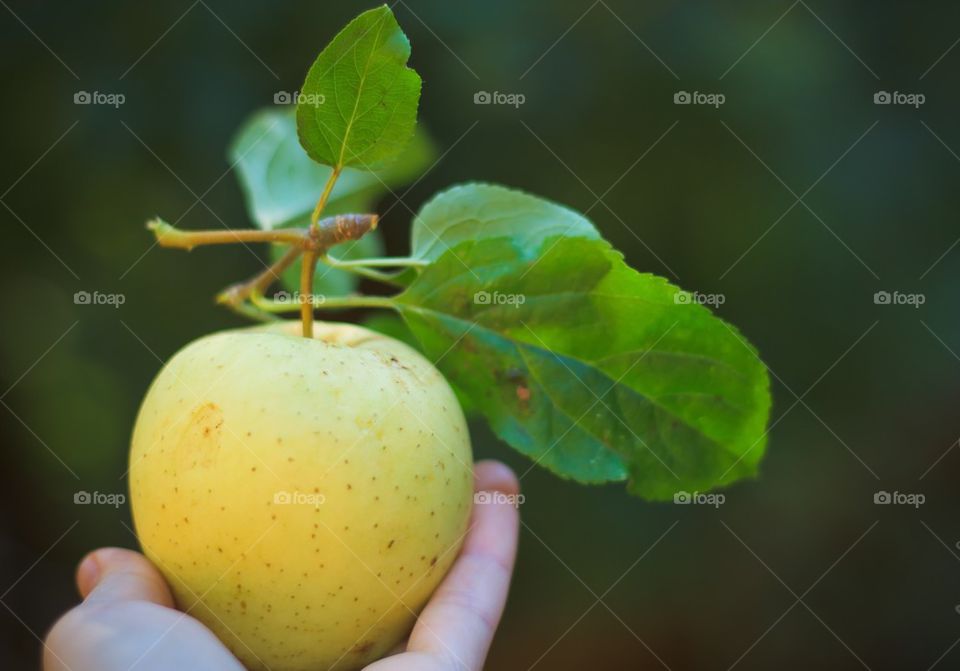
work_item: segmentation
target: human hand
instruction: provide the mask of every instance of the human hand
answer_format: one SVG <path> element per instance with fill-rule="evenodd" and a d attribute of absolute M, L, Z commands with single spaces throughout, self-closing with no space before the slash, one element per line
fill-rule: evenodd
<path fill-rule="evenodd" d="M 195 619 L 175 609 L 171 592 L 159 571 L 142 554 L 118 548 L 105 548 L 93 552 L 81 562 L 77 572 L 77 584 L 84 601 L 60 618 L 46 638 L 43 661 L 44 671 L 165 671 L 182 668 L 242 671 L 243 667 L 214 634 Z M 366 671 L 479 671 L 482 667 L 505 604 L 517 546 L 519 516 L 515 506 L 497 501 L 474 507 L 468 534 L 460 555 L 418 619 L 408 641 L 395 653 L 366 667 Z M 475 465 L 475 490 L 518 494 L 519 486 L 515 475 L 503 464 L 486 460 Z"/>

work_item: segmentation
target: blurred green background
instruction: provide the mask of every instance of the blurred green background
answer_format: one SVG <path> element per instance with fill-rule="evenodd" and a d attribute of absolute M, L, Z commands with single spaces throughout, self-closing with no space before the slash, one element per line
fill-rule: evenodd
<path fill-rule="evenodd" d="M 393 196 L 381 201 L 389 253 L 404 254 L 410 214 L 435 191 L 460 180 L 483 179 L 523 188 L 586 212 L 637 269 L 664 274 L 688 290 L 724 294 L 719 312 L 753 340 L 773 372 L 773 430 L 760 478 L 731 487 L 721 508 L 642 503 L 615 487 L 588 489 L 533 469 L 524 479 L 523 536 L 512 595 L 488 665 L 491 670 L 580 669 L 958 668 L 960 661 L 960 534 L 956 400 L 960 391 L 960 343 L 958 213 L 960 206 L 959 6 L 940 2 L 629 2 L 625 0 L 523 3 L 489 0 L 482 3 L 400 2 L 393 8 L 413 44 L 412 64 L 424 77 L 421 117 L 447 155 L 395 208 Z M 249 113 L 272 103 L 275 91 L 296 91 L 310 62 L 333 33 L 371 2 L 33 3 L 9 0 L 0 9 L 3 159 L 0 163 L 2 302 L 0 397 L 0 668 L 36 669 L 41 638 L 58 614 L 75 602 L 72 570 L 83 553 L 104 543 L 135 547 L 127 507 L 74 505 L 76 491 L 123 492 L 127 444 L 138 403 L 163 360 L 200 334 L 242 323 L 211 303 L 217 290 L 262 268 L 244 247 L 179 252 L 154 249 L 142 223 L 157 213 L 193 229 L 247 224 L 241 193 L 224 157 L 230 136 Z M 477 424 L 475 453 L 504 459 L 522 473 L 529 464 Z M 119 108 L 72 103 L 80 90 L 125 94 Z M 921 507 L 873 504 L 877 491 L 923 493 Z M 76 291 L 123 294 L 121 308 L 74 304 Z M 522 93 L 523 106 L 474 105 L 477 91 Z M 721 107 L 673 104 L 679 91 L 724 94 Z M 877 91 L 925 94 L 921 106 L 873 103 Z M 877 291 L 923 295 L 923 306 L 877 304 Z"/>

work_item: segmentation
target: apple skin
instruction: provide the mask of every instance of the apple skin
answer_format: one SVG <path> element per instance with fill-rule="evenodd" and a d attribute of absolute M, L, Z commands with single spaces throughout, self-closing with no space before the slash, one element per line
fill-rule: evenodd
<path fill-rule="evenodd" d="M 456 557 L 469 522 L 473 488 L 471 447 L 464 416 L 447 381 L 420 353 L 398 341 L 353 325 L 316 323 L 314 339 L 299 337 L 299 322 L 215 333 L 187 345 L 163 367 L 144 398 L 135 426 L 130 455 L 131 502 L 136 531 L 145 553 L 166 577 L 179 607 L 208 626 L 248 668 L 287 671 L 360 668 L 390 651 L 408 635 L 418 614 Z"/>

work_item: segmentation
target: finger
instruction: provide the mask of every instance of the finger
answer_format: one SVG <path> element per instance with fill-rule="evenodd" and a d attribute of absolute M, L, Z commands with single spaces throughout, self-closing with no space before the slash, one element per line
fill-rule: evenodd
<path fill-rule="evenodd" d="M 474 505 L 471 526 L 460 555 L 421 615 L 411 635 L 408 651 L 429 653 L 455 663 L 456 668 L 482 669 L 492 638 L 503 612 L 515 559 L 519 528 L 519 515 L 515 503 L 507 502 L 503 496 L 484 497 L 491 502 Z M 488 461 L 478 463 L 475 468 L 475 491 L 497 492 L 515 496 L 519 491 L 519 482 L 509 467 L 497 462 Z"/>
<path fill-rule="evenodd" d="M 91 553 L 82 560 L 77 571 L 77 582 L 79 590 L 86 603 L 113 601 L 146 601 L 173 608 L 174 602 L 167 584 L 157 569 L 141 554 L 121 548 L 102 548 Z"/>
<path fill-rule="evenodd" d="M 475 491 L 498 491 L 505 494 L 514 495 L 519 493 L 520 486 L 517 477 L 511 469 L 501 462 L 490 460 L 485 460 L 475 463 Z"/>

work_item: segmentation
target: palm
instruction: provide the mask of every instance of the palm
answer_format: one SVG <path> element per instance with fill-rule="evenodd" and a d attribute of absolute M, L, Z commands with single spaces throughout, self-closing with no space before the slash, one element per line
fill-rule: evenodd
<path fill-rule="evenodd" d="M 85 601 L 62 617 L 51 631 L 44 646 L 44 671 L 157 671 L 178 668 L 197 668 L 239 671 L 244 669 L 215 635 L 195 619 L 174 609 L 172 596 L 160 573 L 140 553 L 107 547 L 88 556 L 78 571 L 78 586 Z M 515 555 L 519 521 L 516 508 L 502 503 L 475 507 L 470 530 L 459 558 L 419 618 L 403 651 L 367 666 L 365 671 L 468 671 L 481 669 L 505 602 Z M 516 478 L 504 465 L 483 461 L 476 466 L 476 489 L 514 494 L 517 490 Z"/>

